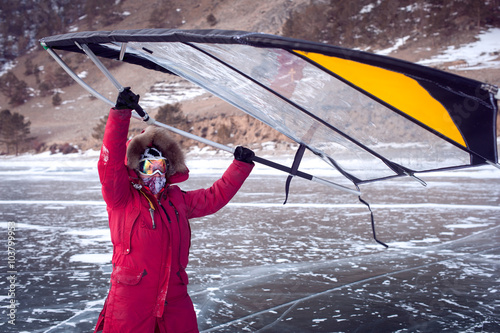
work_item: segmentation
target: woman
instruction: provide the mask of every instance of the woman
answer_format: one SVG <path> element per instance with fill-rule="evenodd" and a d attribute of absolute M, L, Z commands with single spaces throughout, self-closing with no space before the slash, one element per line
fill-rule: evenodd
<path fill-rule="evenodd" d="M 189 175 L 182 152 L 178 144 L 169 137 L 165 130 L 150 126 L 127 143 L 127 136 L 132 109 L 136 109 L 139 97 L 126 88 L 119 96 L 115 107 L 110 110 L 102 145 L 98 166 L 103 196 L 107 206 L 113 249 L 111 283 L 110 290 L 94 331 L 118 332 L 198 332 L 196 317 L 192 302 L 187 293 L 188 278 L 185 270 L 188 263 L 191 232 L 188 219 L 213 214 L 228 203 L 239 189 L 252 170 L 254 153 L 250 150 L 239 146 L 235 151 L 235 159 L 221 178 L 214 183 L 210 188 L 184 192 L 174 184 L 187 180 Z"/>

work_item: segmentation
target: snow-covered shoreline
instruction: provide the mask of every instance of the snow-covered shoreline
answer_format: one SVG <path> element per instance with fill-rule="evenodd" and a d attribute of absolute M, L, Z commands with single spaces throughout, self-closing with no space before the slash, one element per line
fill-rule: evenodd
<path fill-rule="evenodd" d="M 97 172 L 97 163 L 99 156 L 99 150 L 88 150 L 81 152 L 68 154 L 44 152 L 37 154 L 24 154 L 17 156 L 0 156 L 0 174 L 20 172 L 24 174 L 36 174 L 50 172 L 67 172 L 72 171 Z M 192 148 L 186 154 L 186 162 L 192 176 L 212 174 L 219 174 L 225 170 L 232 161 L 231 153 L 208 148 Z M 449 177 L 478 178 L 500 178 L 500 170 L 492 166 L 483 166 L 456 170 L 424 173 L 425 178 Z M 312 173 L 317 176 L 339 176 L 333 168 L 317 157 L 311 154 L 305 154 L 299 169 L 305 172 Z M 256 155 L 286 166 L 291 166 L 293 162 L 294 150 L 283 151 L 256 149 Z M 253 172 L 254 175 L 284 175 L 283 172 L 263 165 L 257 164 Z"/>

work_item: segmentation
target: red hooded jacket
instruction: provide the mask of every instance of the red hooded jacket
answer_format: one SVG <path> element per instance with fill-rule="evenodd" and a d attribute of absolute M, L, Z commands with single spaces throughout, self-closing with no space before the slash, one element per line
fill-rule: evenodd
<path fill-rule="evenodd" d="M 114 332 L 155 332 L 155 328 L 161 332 L 197 332 L 196 316 L 190 299 L 187 293 L 188 278 L 185 271 L 188 261 L 191 233 L 188 219 L 200 217 L 214 213 L 226 205 L 239 189 L 252 170 L 254 165 L 234 160 L 222 177 L 209 188 L 185 192 L 172 183 L 183 181 L 188 178 L 188 171 L 184 164 L 183 157 L 173 163 L 180 164 L 168 178 L 166 187 L 158 201 L 146 188 L 133 184 L 137 177 L 136 173 L 124 163 L 127 152 L 127 136 L 132 110 L 117 110 L 113 108 L 110 112 L 105 131 L 98 166 L 103 196 L 107 206 L 113 251 L 112 264 L 111 287 L 103 309 L 99 317 L 95 331 Z M 163 145 L 164 154 L 171 154 L 171 147 Z"/>

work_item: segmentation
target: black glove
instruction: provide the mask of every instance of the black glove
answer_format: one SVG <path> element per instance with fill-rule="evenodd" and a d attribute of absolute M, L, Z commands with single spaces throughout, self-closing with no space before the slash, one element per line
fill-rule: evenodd
<path fill-rule="evenodd" d="M 118 97 L 116 102 L 115 109 L 130 109 L 134 110 L 134 109 L 138 108 L 138 104 L 140 96 L 133 93 L 130 89 L 130 87 L 126 87 L 123 91 L 119 93 Z"/>
<path fill-rule="evenodd" d="M 247 163 L 253 163 L 253 158 L 255 157 L 255 153 L 251 150 L 247 148 L 241 146 L 237 146 L 234 152 L 234 158 L 239 161 L 241 161 Z"/>

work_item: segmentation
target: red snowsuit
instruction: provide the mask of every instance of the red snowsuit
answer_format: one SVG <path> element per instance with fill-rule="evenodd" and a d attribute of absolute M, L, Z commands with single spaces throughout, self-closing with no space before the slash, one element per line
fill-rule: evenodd
<path fill-rule="evenodd" d="M 239 189 L 253 168 L 253 164 L 234 160 L 222 177 L 209 188 L 186 192 L 181 191 L 179 187 L 171 184 L 183 181 L 188 178 L 188 170 L 168 177 L 166 187 L 158 201 L 146 188 L 139 189 L 132 182 L 138 177 L 124 162 L 126 155 L 126 144 L 131 112 L 130 110 L 117 110 L 113 108 L 110 112 L 105 131 L 98 167 L 103 196 L 107 206 L 113 249 L 111 283 L 110 291 L 98 320 L 95 331 L 114 332 L 197 332 L 196 314 L 187 292 L 188 279 L 185 269 L 188 263 L 191 232 L 188 219 L 213 214 L 227 204 Z"/>

